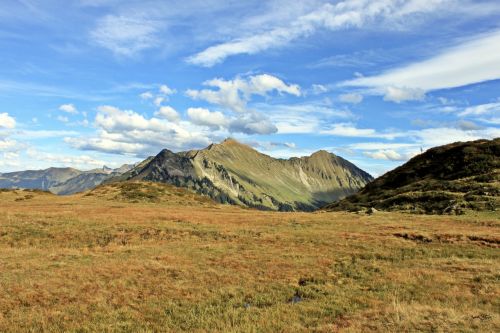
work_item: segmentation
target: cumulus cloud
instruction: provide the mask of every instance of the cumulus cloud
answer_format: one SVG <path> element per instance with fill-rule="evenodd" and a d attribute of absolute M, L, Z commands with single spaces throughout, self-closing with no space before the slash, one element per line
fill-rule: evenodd
<path fill-rule="evenodd" d="M 400 103 L 404 101 L 422 101 L 425 97 L 425 90 L 415 88 L 399 87 L 400 88 L 392 87 L 387 87 L 385 90 L 384 100 L 393 102 Z"/>
<path fill-rule="evenodd" d="M 230 132 L 238 132 L 247 134 L 251 135 L 252 134 L 272 134 L 278 131 L 277 127 L 265 116 L 255 112 L 251 112 L 244 115 L 240 116 L 236 118 L 231 121 L 228 128 Z"/>
<path fill-rule="evenodd" d="M 159 89 L 160 93 L 166 96 L 174 94 L 177 92 L 176 90 L 171 88 L 166 85 L 161 85 Z"/>
<path fill-rule="evenodd" d="M 180 116 L 178 112 L 173 108 L 170 106 L 162 106 L 155 114 L 157 117 L 166 119 L 172 122 L 177 122 L 180 120 Z"/>
<path fill-rule="evenodd" d="M 393 150 L 378 150 L 380 151 L 370 152 L 364 152 L 364 155 L 370 157 L 374 159 L 382 160 L 399 161 L 406 161 L 417 154 L 418 153 L 411 153 L 401 154 Z"/>
<path fill-rule="evenodd" d="M 348 94 L 343 94 L 339 96 L 339 100 L 342 102 L 346 103 L 357 104 L 361 103 L 363 101 L 363 97 L 361 94 L 353 93 L 346 93 Z"/>
<path fill-rule="evenodd" d="M 97 128 L 96 134 L 91 137 L 65 138 L 65 141 L 74 147 L 83 150 L 90 150 L 120 154 L 129 154 L 143 157 L 151 154 L 155 154 L 162 149 L 166 147 L 176 150 L 181 150 L 204 146 L 208 145 L 211 141 L 209 138 L 208 133 L 185 122 L 174 123 L 166 119 L 153 117 L 148 118 L 131 110 L 122 110 L 113 106 L 99 106 L 93 125 Z"/>
<path fill-rule="evenodd" d="M 194 124 L 203 126 L 207 126 L 215 129 L 219 129 L 228 125 L 228 121 L 224 115 L 220 112 L 212 112 L 207 109 L 203 108 L 189 108 L 187 111 L 188 116 Z"/>
<path fill-rule="evenodd" d="M 73 104 L 64 104 L 59 106 L 59 110 L 68 113 L 72 114 L 76 114 L 79 112 Z"/>
<path fill-rule="evenodd" d="M 212 46 L 188 58 L 187 62 L 201 66 L 210 67 L 222 62 L 228 57 L 240 54 L 255 54 L 273 48 L 283 46 L 297 39 L 309 36 L 321 29 L 327 29 L 333 31 L 349 28 L 360 28 L 368 24 L 382 21 L 381 25 L 390 26 L 389 21 L 400 21 L 406 17 L 435 11 L 453 1 L 441 0 L 430 0 L 423 2 L 419 0 L 404 1 L 400 0 L 363 0 L 351 1 L 345 0 L 334 4 L 328 3 L 322 5 L 315 10 L 292 21 L 287 25 L 274 28 L 270 30 L 226 42 Z"/>
<path fill-rule="evenodd" d="M 367 77 L 361 77 L 344 83 L 343 85 L 370 88 L 375 92 L 385 96 L 386 100 L 400 102 L 406 100 L 421 100 L 425 93 L 430 91 L 460 87 L 500 78 L 500 38 L 500 30 L 476 36 L 451 48 L 444 50 L 435 56 L 427 60 L 418 62 L 398 68 L 392 69 L 379 75 Z"/>
<path fill-rule="evenodd" d="M 222 112 L 209 110 L 204 108 L 189 108 L 187 111 L 188 116 L 193 124 L 208 127 L 214 130 L 220 129 L 224 129 L 231 133 L 242 133 L 250 135 L 257 134 L 271 134 L 277 132 L 277 128 L 267 117 L 256 112 L 250 111 L 245 114 L 239 114 L 234 117 L 226 117 Z"/>
<path fill-rule="evenodd" d="M 157 107 L 161 106 L 161 105 L 165 99 L 165 97 L 161 96 L 159 96 L 155 98 L 153 102 L 154 102 L 154 103 Z"/>
<path fill-rule="evenodd" d="M 269 92 L 276 91 L 279 93 L 285 93 L 297 96 L 301 95 L 300 86 L 293 84 L 287 84 L 278 78 L 268 74 L 262 74 L 244 78 L 238 77 L 233 80 L 213 79 L 205 82 L 204 85 L 217 89 L 212 89 L 194 90 L 190 89 L 186 91 L 186 95 L 196 100 L 203 100 L 213 104 L 227 108 L 235 112 L 240 113 L 247 111 L 246 106 L 252 95 L 266 96 Z"/>
<path fill-rule="evenodd" d="M 0 129 L 2 128 L 7 129 L 11 129 L 15 128 L 16 124 L 16 120 L 11 116 L 7 113 L 0 113 Z"/>
<path fill-rule="evenodd" d="M 163 102 L 169 99 L 169 96 L 174 94 L 178 92 L 176 90 L 171 88 L 164 84 L 158 88 L 158 93 L 154 94 L 150 91 L 147 91 L 141 94 L 140 95 L 141 99 L 146 100 L 152 100 L 153 104 L 158 107 L 160 107 Z"/>

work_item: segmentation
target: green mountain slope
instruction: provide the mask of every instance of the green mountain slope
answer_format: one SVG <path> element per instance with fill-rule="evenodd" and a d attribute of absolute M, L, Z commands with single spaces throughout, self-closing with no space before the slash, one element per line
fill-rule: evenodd
<path fill-rule="evenodd" d="M 492 140 L 481 140 L 464 143 L 460 142 L 431 149 L 422 154 L 415 157 L 402 166 L 386 174 L 372 182 L 359 192 L 340 201 L 325 207 L 326 210 L 358 210 L 370 207 L 382 210 L 396 210 L 423 213 L 462 213 L 465 209 L 488 210 L 494 210 L 500 208 L 500 138 Z"/>
<path fill-rule="evenodd" d="M 113 180 L 143 180 L 167 183 L 192 189 L 199 193 L 207 195 L 219 202 L 236 204 L 263 209 L 286 211 L 297 210 L 313 210 L 329 202 L 342 198 L 355 192 L 371 180 L 371 176 L 346 160 L 325 151 L 319 151 L 308 157 L 296 158 L 285 160 L 272 158 L 232 139 L 228 139 L 219 144 L 213 144 L 204 149 L 178 153 L 164 150 L 154 157 L 147 160 L 132 170 Z"/>

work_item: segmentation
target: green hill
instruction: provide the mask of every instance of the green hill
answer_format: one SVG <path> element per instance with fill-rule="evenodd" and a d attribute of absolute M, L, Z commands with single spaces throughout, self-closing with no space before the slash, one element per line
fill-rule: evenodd
<path fill-rule="evenodd" d="M 340 201 L 326 206 L 325 210 L 361 210 L 372 207 L 380 210 L 403 211 L 437 214 L 449 213 L 460 214 L 468 209 L 481 210 L 497 210 L 500 206 L 500 138 L 492 140 L 481 140 L 464 143 L 460 142 L 434 148 L 413 158 L 405 164 L 375 180 L 369 184 L 359 192 Z"/>

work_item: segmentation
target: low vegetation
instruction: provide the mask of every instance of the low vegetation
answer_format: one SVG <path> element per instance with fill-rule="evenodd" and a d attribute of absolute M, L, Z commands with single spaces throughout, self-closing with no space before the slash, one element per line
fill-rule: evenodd
<path fill-rule="evenodd" d="M 497 213 L 471 213 L 460 216 L 433 216 L 378 212 L 372 215 L 348 213 L 282 213 L 258 211 L 217 204 L 183 190 L 145 183 L 127 183 L 101 187 L 81 195 L 61 197 L 45 193 L 18 191 L 0 191 L 0 332 L 200 332 L 213 331 L 236 332 L 355 332 L 366 331 L 401 332 L 500 331 L 500 222 Z"/>
<path fill-rule="evenodd" d="M 464 214 L 467 210 L 480 211 L 491 211 L 500 210 L 500 139 L 494 139 L 452 144 L 433 148 L 422 154 L 415 157 L 405 164 L 376 179 L 359 192 L 340 201 L 327 206 L 325 210 L 344 211 L 356 211 L 363 210 L 373 207 L 380 210 L 393 211 L 403 211 L 422 214 Z"/>

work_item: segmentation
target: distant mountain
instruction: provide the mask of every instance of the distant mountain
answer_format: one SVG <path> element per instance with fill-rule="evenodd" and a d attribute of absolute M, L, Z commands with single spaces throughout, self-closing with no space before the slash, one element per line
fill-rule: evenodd
<path fill-rule="evenodd" d="M 32 170 L 0 174 L 0 188 L 12 188 L 37 189 L 47 191 L 52 187 L 69 179 L 79 175 L 83 171 L 71 168 L 51 168 L 43 170 Z"/>
<path fill-rule="evenodd" d="M 325 204 L 354 193 L 373 179 L 370 175 L 344 159 L 325 151 L 319 151 L 308 157 L 294 158 L 287 160 L 272 158 L 232 139 L 228 139 L 219 144 L 213 144 L 204 149 L 175 153 L 165 149 L 156 156 L 146 160 L 128 172 L 107 181 L 142 180 L 165 183 L 188 188 L 210 197 L 219 202 L 236 204 L 263 209 L 284 211 L 303 210 L 313 210 Z"/>
<path fill-rule="evenodd" d="M 0 174 L 0 188 L 8 188 L 37 189 L 51 192 L 57 194 L 71 194 L 84 191 L 93 188 L 101 183 L 105 180 L 112 177 L 116 177 L 125 172 L 133 168 L 133 165 L 125 165 L 117 169 L 112 169 L 105 167 L 88 171 L 82 171 L 71 168 L 51 168 L 43 170 L 32 170 Z"/>
<path fill-rule="evenodd" d="M 358 210 L 371 207 L 381 210 L 439 214 L 446 213 L 461 214 L 467 209 L 484 210 L 495 210 L 500 208 L 500 138 L 492 140 L 483 140 L 461 143 L 455 143 L 431 149 L 422 154 L 415 157 L 402 166 L 376 179 L 359 192 L 340 201 L 325 207 L 326 210 Z"/>

